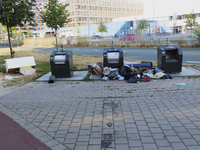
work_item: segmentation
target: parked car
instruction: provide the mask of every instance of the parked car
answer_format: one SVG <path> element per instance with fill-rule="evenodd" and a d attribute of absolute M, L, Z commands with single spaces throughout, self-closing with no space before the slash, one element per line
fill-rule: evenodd
<path fill-rule="evenodd" d="M 100 39 L 103 38 L 99 35 L 92 35 L 91 39 Z"/>
<path fill-rule="evenodd" d="M 125 35 L 121 36 L 119 40 L 122 41 L 132 41 L 136 40 L 136 36 L 133 34 L 123 34 Z"/>

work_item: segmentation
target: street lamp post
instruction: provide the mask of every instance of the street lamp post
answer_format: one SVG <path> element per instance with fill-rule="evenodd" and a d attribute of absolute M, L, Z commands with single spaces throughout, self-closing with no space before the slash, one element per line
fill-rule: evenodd
<path fill-rule="evenodd" d="M 89 45 L 91 45 L 90 32 L 90 23 L 89 10 L 89 0 L 88 1 L 88 33 L 89 41 Z"/>
<path fill-rule="evenodd" d="M 154 0 L 153 1 L 153 24 L 156 32 L 156 30 L 155 19 L 154 21 L 155 17 L 154 19 L 155 15 L 155 9 Z M 153 35 L 154 37 L 154 33 L 153 31 Z"/>

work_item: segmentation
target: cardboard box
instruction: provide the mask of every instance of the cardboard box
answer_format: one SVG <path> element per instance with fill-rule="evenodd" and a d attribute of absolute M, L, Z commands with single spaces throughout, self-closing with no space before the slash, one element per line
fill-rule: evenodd
<path fill-rule="evenodd" d="M 20 73 L 22 73 L 24 75 L 31 75 L 35 73 L 35 69 L 34 69 L 31 67 L 24 67 L 26 68 L 23 67 L 21 68 L 20 69 Z"/>

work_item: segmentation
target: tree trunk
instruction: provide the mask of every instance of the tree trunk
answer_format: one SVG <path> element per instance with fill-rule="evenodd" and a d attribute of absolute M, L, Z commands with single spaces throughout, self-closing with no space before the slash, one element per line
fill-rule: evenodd
<path fill-rule="evenodd" d="M 8 25 L 7 24 L 8 37 L 8 38 L 10 49 L 11 58 L 13 58 L 13 57 L 12 44 L 10 38 L 10 34 Z"/>
<path fill-rule="evenodd" d="M 57 30 L 55 30 L 56 43 L 56 49 L 58 52 L 58 48 L 57 37 Z"/>

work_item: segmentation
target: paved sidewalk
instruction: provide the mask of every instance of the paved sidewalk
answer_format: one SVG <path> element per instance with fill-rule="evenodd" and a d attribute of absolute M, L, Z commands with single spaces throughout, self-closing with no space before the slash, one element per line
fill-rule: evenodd
<path fill-rule="evenodd" d="M 89 82 L 77 81 L 64 81 L 51 84 L 44 82 L 39 82 L 30 83 L 12 92 L 0 97 L 0 110 L 4 113 L 12 118 L 42 142 L 43 142 L 49 147 L 54 150 L 136 150 L 200 150 L 200 78 L 189 78 L 174 77 L 171 81 L 163 80 L 153 80 L 147 83 L 127 83 L 124 81 L 110 81 L 106 82 L 102 81 Z M 186 83 L 186 86 L 175 86 L 174 83 Z"/>

